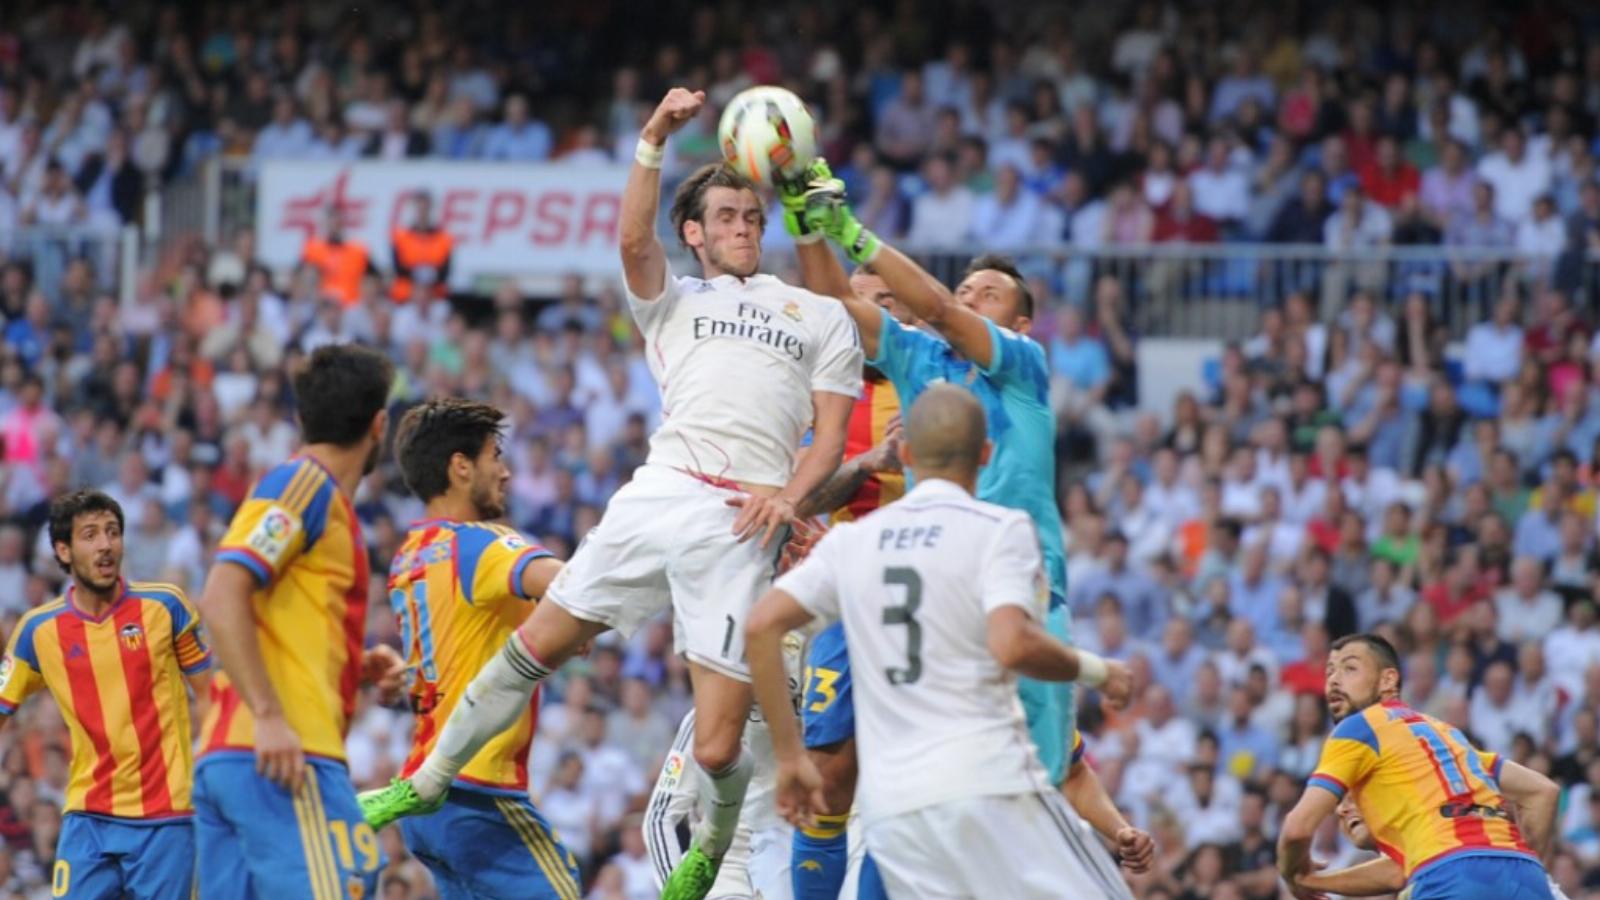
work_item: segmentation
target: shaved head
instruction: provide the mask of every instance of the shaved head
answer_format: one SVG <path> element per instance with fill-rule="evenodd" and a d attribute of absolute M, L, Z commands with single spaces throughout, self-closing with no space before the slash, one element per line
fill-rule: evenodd
<path fill-rule="evenodd" d="M 904 429 L 912 467 L 929 472 L 974 472 L 983 464 L 986 441 L 986 425 L 984 409 L 974 394 L 967 390 L 950 384 L 934 384 L 914 402 L 905 418 Z"/>

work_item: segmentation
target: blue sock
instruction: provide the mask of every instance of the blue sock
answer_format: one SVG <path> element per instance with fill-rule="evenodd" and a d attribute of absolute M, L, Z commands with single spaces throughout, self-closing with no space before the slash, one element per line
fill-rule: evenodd
<path fill-rule="evenodd" d="M 828 816 L 818 814 L 816 827 L 811 829 L 797 829 L 794 833 L 792 844 L 791 877 L 794 900 L 836 900 L 842 887 L 848 865 L 847 815 Z"/>
<path fill-rule="evenodd" d="M 858 900 L 889 900 L 880 872 L 873 858 L 869 854 L 864 857 L 859 875 L 858 888 Z"/>

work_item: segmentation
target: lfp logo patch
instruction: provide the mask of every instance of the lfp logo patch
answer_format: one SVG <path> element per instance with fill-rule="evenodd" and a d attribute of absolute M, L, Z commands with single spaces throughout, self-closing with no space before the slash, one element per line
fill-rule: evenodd
<path fill-rule="evenodd" d="M 275 567 L 280 564 L 299 526 L 298 520 L 287 510 L 274 504 L 267 509 L 247 540 L 249 548 Z"/>

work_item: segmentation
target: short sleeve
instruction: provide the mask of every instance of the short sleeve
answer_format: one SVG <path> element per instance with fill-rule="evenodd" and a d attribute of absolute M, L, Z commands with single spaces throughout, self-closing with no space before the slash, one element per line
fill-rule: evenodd
<path fill-rule="evenodd" d="M 1025 386 L 1042 396 L 1048 395 L 1049 368 L 1044 349 L 1032 339 L 1001 327 L 992 321 L 985 319 L 991 340 L 990 365 L 982 371 L 997 384 Z"/>
<path fill-rule="evenodd" d="M 984 559 L 981 579 L 983 610 L 986 615 L 1004 606 L 1020 606 L 1033 618 L 1042 620 L 1049 607 L 1049 583 L 1044 573 L 1037 533 L 1031 520 L 1026 515 L 1018 513 L 1003 521 Z"/>
<path fill-rule="evenodd" d="M 893 318 L 887 311 L 880 309 L 880 329 L 876 356 L 865 361 L 897 384 L 913 381 L 919 370 L 927 366 L 927 361 L 941 341 L 915 329 L 906 327 Z"/>
<path fill-rule="evenodd" d="M 205 641 L 198 613 L 184 594 L 175 589 L 161 591 L 158 598 L 171 617 L 174 649 L 180 669 L 185 675 L 194 675 L 209 669 L 212 662 L 211 652 Z"/>
<path fill-rule="evenodd" d="M 1369 776 L 1378 761 L 1379 744 L 1375 733 L 1364 715 L 1356 714 L 1347 717 L 1337 725 L 1324 744 L 1318 764 L 1308 780 L 1308 785 L 1322 788 L 1342 799 L 1350 789 L 1357 787 Z"/>
<path fill-rule="evenodd" d="M 644 334 L 652 333 L 656 326 L 674 307 L 681 292 L 681 288 L 672 270 L 670 261 L 663 261 L 663 283 L 659 294 L 653 297 L 642 297 L 634 293 L 624 277 L 622 281 L 630 312 Z"/>
<path fill-rule="evenodd" d="M 538 558 L 552 556 L 544 547 L 530 542 L 511 529 L 474 526 L 461 527 L 456 534 L 459 573 L 465 599 L 469 604 L 486 606 L 508 600 L 529 600 L 522 589 L 522 574 L 528 564 Z"/>
<path fill-rule="evenodd" d="M 819 334 L 818 351 L 811 373 L 811 391 L 835 393 L 855 398 L 860 396 L 862 389 L 862 372 L 863 354 L 854 322 L 839 303 L 828 303 L 830 312 Z"/>
<path fill-rule="evenodd" d="M 840 617 L 838 578 L 842 572 L 832 560 L 836 556 L 842 535 L 854 530 L 847 525 L 833 528 L 819 541 L 805 560 L 778 578 L 773 587 L 792 596 L 816 618 L 831 623 Z"/>
<path fill-rule="evenodd" d="M 262 586 L 273 584 L 286 567 L 319 539 L 326 525 L 335 487 L 323 469 L 310 460 L 298 460 L 279 466 L 258 481 L 236 513 L 218 548 L 216 560 L 237 563 L 250 571 Z"/>
<path fill-rule="evenodd" d="M 33 648 L 33 636 L 39 620 L 24 619 L 13 632 L 4 656 L 0 661 L 0 715 L 11 716 L 33 694 L 44 686 L 37 657 Z"/>

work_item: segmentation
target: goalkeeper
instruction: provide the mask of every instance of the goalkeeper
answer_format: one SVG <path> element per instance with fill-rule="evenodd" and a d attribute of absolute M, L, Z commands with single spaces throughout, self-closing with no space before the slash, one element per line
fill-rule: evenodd
<path fill-rule="evenodd" d="M 1028 337 L 1035 301 L 1029 286 L 1009 258 L 985 254 L 973 259 L 953 293 L 921 267 L 860 224 L 848 206 L 844 186 L 819 159 L 803 182 L 779 186 L 786 226 L 796 239 L 803 280 L 807 289 L 842 300 L 857 326 L 868 363 L 891 380 L 905 409 L 931 384 L 947 382 L 968 387 L 984 405 L 994 455 L 979 475 L 978 499 L 1027 512 L 1035 523 L 1049 584 L 1039 586 L 1041 601 L 1048 595 L 1048 630 L 1070 642 L 1070 617 L 1064 603 L 1066 585 L 1062 525 L 1054 496 L 1056 419 L 1049 403 L 1049 369 L 1043 348 Z M 1074 730 L 1073 686 L 1021 679 L 1019 690 L 1033 740 L 1054 784 L 1061 784 L 1067 775 L 1068 737 Z M 909 327 L 851 290 L 845 272 L 824 238 L 840 246 L 854 263 L 868 265 L 926 329 Z M 1084 846 L 1087 868 L 1107 875 L 1106 896 L 1129 896 L 1103 848 Z"/>

